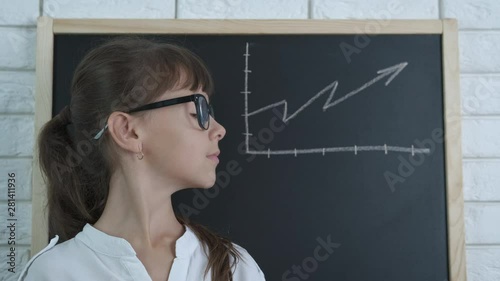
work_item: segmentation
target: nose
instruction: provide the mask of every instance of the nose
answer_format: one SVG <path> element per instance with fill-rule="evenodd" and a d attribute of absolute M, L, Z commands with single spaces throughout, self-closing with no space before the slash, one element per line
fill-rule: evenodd
<path fill-rule="evenodd" d="M 211 117 L 212 120 L 211 121 L 210 127 L 212 131 L 210 132 L 211 138 L 216 138 L 219 140 L 220 140 L 224 137 L 226 133 L 226 129 L 219 123 L 213 118 Z"/>

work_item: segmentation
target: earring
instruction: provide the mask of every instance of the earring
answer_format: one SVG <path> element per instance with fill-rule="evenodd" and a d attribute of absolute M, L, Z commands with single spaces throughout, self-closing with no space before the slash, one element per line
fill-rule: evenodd
<path fill-rule="evenodd" d="M 139 147 L 141 156 L 139 159 L 139 154 L 136 155 L 139 160 L 142 160 L 144 158 L 144 154 L 142 152 L 142 142 Z"/>

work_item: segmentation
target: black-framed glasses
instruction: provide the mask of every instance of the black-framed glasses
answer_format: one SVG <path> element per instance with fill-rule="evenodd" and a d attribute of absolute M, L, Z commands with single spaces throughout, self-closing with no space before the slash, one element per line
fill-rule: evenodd
<path fill-rule="evenodd" d="M 195 102 L 198 123 L 201 128 L 205 130 L 208 130 L 210 122 L 210 115 L 215 119 L 214 111 L 213 107 L 207 101 L 204 95 L 197 93 L 187 96 L 169 99 L 148 104 L 132 109 L 125 113 L 130 113 L 147 110 L 159 108 L 182 103 L 191 102 L 191 101 Z M 99 139 L 102 135 L 107 127 L 107 123 L 106 126 L 98 133 L 96 135 L 93 139 Z"/>

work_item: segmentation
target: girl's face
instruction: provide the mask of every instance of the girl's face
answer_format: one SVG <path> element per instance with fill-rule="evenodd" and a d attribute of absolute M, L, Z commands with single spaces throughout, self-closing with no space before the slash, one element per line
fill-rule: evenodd
<path fill-rule="evenodd" d="M 205 130 L 200 127 L 197 120 L 195 102 L 188 102 L 152 110 L 151 117 L 147 123 L 147 135 L 143 145 L 144 158 L 151 166 L 155 179 L 177 186 L 189 188 L 196 187 L 211 188 L 216 182 L 216 168 L 218 164 L 207 156 L 219 152 L 218 142 L 224 137 L 226 132 L 225 128 L 210 116 L 209 130 Z M 158 98 L 157 101 L 190 95 L 197 93 L 203 94 L 209 103 L 210 101 L 206 93 L 201 91 L 194 92 L 186 89 L 166 92 L 162 97 Z"/>

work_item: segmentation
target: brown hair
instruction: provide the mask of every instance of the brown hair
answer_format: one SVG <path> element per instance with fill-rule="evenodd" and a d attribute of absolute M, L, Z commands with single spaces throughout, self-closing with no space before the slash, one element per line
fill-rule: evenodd
<path fill-rule="evenodd" d="M 114 111 L 124 111 L 140 105 L 152 102 L 168 90 L 189 88 L 193 92 L 201 87 L 210 97 L 213 92 L 213 81 L 207 68 L 199 57 L 187 49 L 173 44 L 157 42 L 136 36 L 121 36 L 109 40 L 87 53 L 75 70 L 71 86 L 71 100 L 69 105 L 42 127 L 37 142 L 39 153 L 39 161 L 47 187 L 47 206 L 49 210 L 49 234 L 51 238 L 58 233 L 60 243 L 72 238 L 83 229 L 86 223 L 94 224 L 102 214 L 108 197 L 110 178 L 117 166 L 117 154 L 113 140 L 108 134 L 103 134 L 98 140 L 92 139 L 105 124 L 110 113 Z M 179 223 L 190 227 L 199 239 L 209 250 L 209 259 L 205 274 L 212 268 L 212 280 L 232 280 L 231 268 L 241 256 L 230 240 L 210 230 L 202 225 L 187 220 L 176 214 Z M 147 118 L 149 111 L 136 113 Z M 230 256 L 234 258 L 230 266 Z"/>

